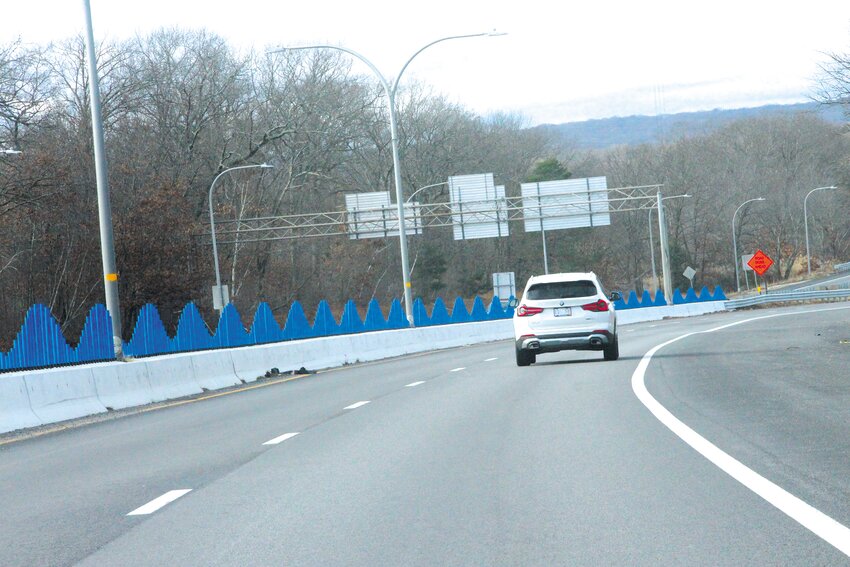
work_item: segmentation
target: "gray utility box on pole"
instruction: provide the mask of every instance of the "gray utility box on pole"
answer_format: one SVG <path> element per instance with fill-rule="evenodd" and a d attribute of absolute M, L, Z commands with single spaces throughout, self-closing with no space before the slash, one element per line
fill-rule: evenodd
<path fill-rule="evenodd" d="M 220 286 L 216 285 L 211 288 L 213 300 L 213 306 L 216 311 L 222 311 L 225 306 L 230 303 L 229 293 L 229 289 L 227 285 L 222 285 Z"/>

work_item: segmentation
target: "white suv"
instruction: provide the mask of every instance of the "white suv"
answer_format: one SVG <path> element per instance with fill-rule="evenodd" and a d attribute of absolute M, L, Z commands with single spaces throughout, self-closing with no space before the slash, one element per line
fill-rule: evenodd
<path fill-rule="evenodd" d="M 515 307 L 513 319 L 516 344 L 516 361 L 518 366 L 527 366 L 536 361 L 537 354 L 565 350 L 603 350 L 605 360 L 617 360 L 619 356 L 616 315 L 612 302 L 620 298 L 620 294 L 615 292 L 607 296 L 596 275 L 591 273 L 564 273 L 530 277 L 527 283 L 520 301 L 514 299 L 511 304 Z"/>

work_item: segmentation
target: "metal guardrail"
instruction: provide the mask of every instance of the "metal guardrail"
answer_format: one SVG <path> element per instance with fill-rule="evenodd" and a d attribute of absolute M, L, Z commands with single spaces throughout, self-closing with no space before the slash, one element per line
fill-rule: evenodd
<path fill-rule="evenodd" d="M 748 307 L 762 304 L 778 302 L 805 301 L 829 299 L 835 299 L 850 298 L 850 289 L 838 289 L 834 290 L 796 291 L 772 293 L 726 301 L 724 305 L 726 309 L 732 309 Z"/>
<path fill-rule="evenodd" d="M 847 263 L 843 263 L 835 265 L 834 266 L 834 271 L 838 272 L 849 271 L 850 271 L 850 262 L 845 262 Z"/>

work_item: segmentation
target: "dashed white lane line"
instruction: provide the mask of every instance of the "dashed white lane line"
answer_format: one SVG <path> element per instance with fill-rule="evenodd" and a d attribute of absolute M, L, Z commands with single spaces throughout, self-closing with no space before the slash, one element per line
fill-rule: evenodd
<path fill-rule="evenodd" d="M 464 368 L 466 367 L 457 367 L 459 368 L 455 368 L 451 370 L 449 371 L 451 372 L 458 372 L 466 369 Z"/>
<path fill-rule="evenodd" d="M 659 350 L 668 345 L 693 335 L 713 332 L 757 320 L 790 315 L 846 309 L 845 307 L 782 313 L 750 318 L 705 330 L 687 333 L 655 346 L 644 355 L 632 376 L 632 388 L 637 397 L 653 414 L 661 423 L 707 459 L 736 480 L 806 528 L 845 554 L 850 556 L 850 529 L 760 475 L 707 440 L 677 418 L 654 398 L 648 391 L 645 384 L 645 373 L 653 355 Z"/>
<path fill-rule="evenodd" d="M 295 436 L 299 435 L 299 432 L 290 432 L 279 436 L 272 439 L 262 444 L 264 445 L 276 445 Z"/>
<path fill-rule="evenodd" d="M 343 408 L 344 410 L 355 409 L 361 407 L 371 402 L 369 401 L 360 401 Z"/>
<path fill-rule="evenodd" d="M 492 357 L 494 358 L 489 358 L 484 360 L 485 362 L 494 361 L 498 359 L 498 357 Z"/>
<path fill-rule="evenodd" d="M 177 490 L 172 490 L 166 493 L 142 506 L 128 513 L 127 516 L 142 515 L 147 515 L 156 511 L 186 494 L 192 490 L 190 489 L 181 489 Z"/>
<path fill-rule="evenodd" d="M 417 386 L 425 383 L 425 381 L 418 381 L 406 385 L 405 387 L 415 387 Z"/>

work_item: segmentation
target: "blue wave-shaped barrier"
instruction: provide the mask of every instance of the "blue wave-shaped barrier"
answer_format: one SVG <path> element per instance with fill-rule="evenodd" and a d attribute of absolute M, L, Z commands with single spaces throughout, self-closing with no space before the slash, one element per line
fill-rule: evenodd
<path fill-rule="evenodd" d="M 194 303 L 187 304 L 180 315 L 174 337 L 168 334 L 156 307 L 151 304 L 144 305 L 138 315 L 131 338 L 123 344 L 125 355 L 135 357 L 252 345 L 319 337 L 375 331 L 401 329 L 409 326 L 399 299 L 393 301 L 386 316 L 377 300 L 369 301 L 364 318 L 352 299 L 346 303 L 339 321 L 334 316 L 328 303 L 321 300 L 311 324 L 299 302 L 292 303 L 282 328 L 278 325 L 268 304 L 260 303 L 247 329 L 236 307 L 230 304 L 225 307 L 214 331 L 207 325 Z M 111 320 L 105 307 L 99 304 L 93 307 L 88 315 L 78 344 L 74 347 L 67 342 L 58 323 L 45 305 L 35 304 L 28 310 L 21 328 L 8 353 L 0 352 L 0 372 L 5 371 L 110 360 L 114 359 L 111 331 Z M 499 297 L 494 297 L 488 308 L 480 297 L 476 297 L 470 312 L 462 298 L 457 297 L 450 311 L 441 297 L 437 298 L 429 312 L 421 298 L 415 301 L 413 307 L 415 326 L 428 326 L 504 319 L 513 317 L 513 308 L 503 308 Z M 639 298 L 633 290 L 625 300 L 615 301 L 615 308 L 619 310 L 666 305 L 663 293 L 659 291 L 653 299 L 647 291 Z M 673 304 L 727 300 L 719 285 L 713 293 L 704 286 L 698 295 L 690 288 L 684 295 L 677 289 Z"/>
<path fill-rule="evenodd" d="M 658 290 L 654 298 L 651 296 L 650 292 L 645 290 L 639 299 L 635 291 L 631 291 L 625 299 L 621 299 L 614 302 L 615 309 L 622 310 L 658 306 L 663 306 L 667 304 L 663 291 Z M 706 285 L 697 294 L 693 288 L 689 288 L 683 296 L 681 290 L 677 289 L 673 295 L 673 305 L 713 301 L 726 301 L 727 297 L 720 286 L 716 286 L 712 293 Z"/>
<path fill-rule="evenodd" d="M 268 304 L 261 303 L 255 313 L 250 327 L 246 328 L 236 307 L 230 304 L 225 307 L 214 331 L 206 324 L 194 302 L 187 304 L 180 315 L 174 337 L 168 334 L 156 307 L 152 304 L 145 305 L 139 312 L 130 340 L 123 343 L 124 355 L 135 357 L 233 347 L 373 331 L 400 329 L 410 327 L 399 299 L 393 301 L 386 316 L 377 300 L 372 299 L 363 318 L 353 300 L 347 301 L 338 322 L 327 301 L 320 301 L 312 324 L 298 301 L 292 304 L 282 329 L 278 324 Z M 110 317 L 105 307 L 99 303 L 90 310 L 77 347 L 72 347 L 65 338 L 58 323 L 45 305 L 36 304 L 28 310 L 23 324 L 8 354 L 0 351 L 0 372 L 114 359 Z M 450 314 L 443 300 L 438 297 L 429 313 L 421 299 L 414 303 L 415 325 L 427 326 L 510 318 L 514 314 L 512 309 L 504 309 L 498 297 L 494 298 L 489 308 L 485 308 L 482 298 L 477 297 L 470 314 L 460 297 L 455 302 Z"/>

